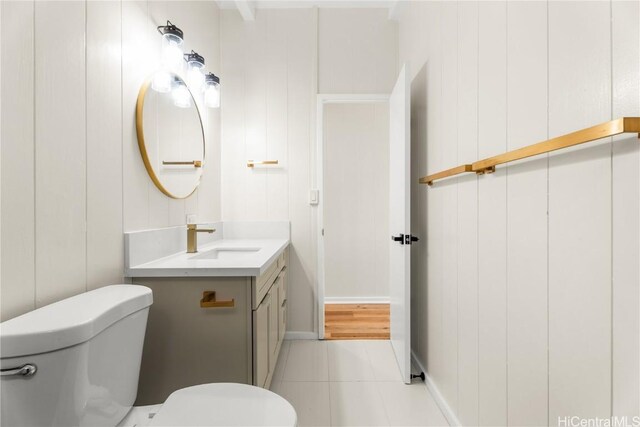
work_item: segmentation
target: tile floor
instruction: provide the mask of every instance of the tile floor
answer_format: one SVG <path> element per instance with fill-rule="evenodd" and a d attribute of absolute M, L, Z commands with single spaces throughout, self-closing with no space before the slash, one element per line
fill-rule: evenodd
<path fill-rule="evenodd" d="M 299 426 L 449 426 L 423 382 L 419 380 L 410 385 L 403 384 L 389 341 L 284 341 L 270 389 L 291 401 L 297 412 Z"/>
<path fill-rule="evenodd" d="M 370 341 L 284 341 L 270 389 L 286 398 L 295 407 L 298 417 L 298 426 L 449 426 L 423 382 L 416 380 L 410 385 L 403 384 L 389 341 L 380 340 Z M 134 408 L 118 426 L 125 427 L 145 427 L 151 422 L 150 415 L 157 412 L 161 405 L 151 405 Z"/>

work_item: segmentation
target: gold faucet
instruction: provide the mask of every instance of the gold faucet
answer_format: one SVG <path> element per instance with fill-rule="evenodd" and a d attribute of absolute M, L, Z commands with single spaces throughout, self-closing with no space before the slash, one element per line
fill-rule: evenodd
<path fill-rule="evenodd" d="M 212 233 L 216 231 L 216 229 L 198 229 L 196 224 L 187 224 L 187 253 L 198 253 L 197 246 L 197 232 L 203 232 Z"/>

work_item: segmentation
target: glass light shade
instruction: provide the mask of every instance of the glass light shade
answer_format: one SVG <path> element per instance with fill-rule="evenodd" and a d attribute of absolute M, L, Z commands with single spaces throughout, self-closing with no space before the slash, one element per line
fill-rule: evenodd
<path fill-rule="evenodd" d="M 184 108 L 189 108 L 191 105 L 191 95 L 187 88 L 184 84 L 180 84 L 173 88 L 172 95 L 174 103 L 177 107 Z"/>
<path fill-rule="evenodd" d="M 195 61 L 189 61 L 188 64 L 187 82 L 192 90 L 198 91 L 202 89 L 205 81 L 204 66 L 202 63 Z"/>
<path fill-rule="evenodd" d="M 183 65 L 183 40 L 178 36 L 171 34 L 163 34 L 162 39 L 162 63 L 165 68 L 174 72 L 181 72 Z"/>
<path fill-rule="evenodd" d="M 220 84 L 216 82 L 207 82 L 205 93 L 204 101 L 206 106 L 212 108 L 220 108 Z"/>
<path fill-rule="evenodd" d="M 155 91 L 162 93 L 166 93 L 170 92 L 172 88 L 173 78 L 172 74 L 167 71 L 163 70 L 156 72 L 153 78 L 151 86 Z"/>

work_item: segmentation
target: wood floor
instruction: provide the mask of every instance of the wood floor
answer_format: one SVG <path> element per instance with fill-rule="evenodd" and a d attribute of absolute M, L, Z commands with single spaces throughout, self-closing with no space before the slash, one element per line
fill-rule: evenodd
<path fill-rule="evenodd" d="M 389 304 L 325 304 L 325 339 L 329 340 L 370 339 L 390 339 L 390 311 Z"/>

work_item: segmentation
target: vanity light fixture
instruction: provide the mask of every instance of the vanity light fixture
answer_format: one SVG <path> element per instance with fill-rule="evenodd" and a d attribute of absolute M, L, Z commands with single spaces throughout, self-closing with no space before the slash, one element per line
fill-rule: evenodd
<path fill-rule="evenodd" d="M 205 74 L 205 58 L 193 50 L 189 53 L 183 53 L 184 37 L 183 31 L 167 20 L 167 25 L 157 27 L 158 32 L 162 35 L 162 67 L 153 76 L 151 86 L 155 91 L 162 93 L 172 92 L 175 105 L 187 109 L 191 104 L 191 96 L 187 97 L 190 91 L 193 95 L 204 93 L 204 102 L 207 107 L 214 108 L 220 108 L 220 78 L 212 73 Z M 182 82 L 173 80 L 173 74 L 182 75 L 185 60 L 187 64 L 186 79 L 188 87 Z"/>
<path fill-rule="evenodd" d="M 169 21 L 168 20 L 166 25 L 157 27 L 158 32 L 162 35 L 162 62 L 164 67 L 170 71 L 177 72 L 181 70 L 183 63 L 183 44 L 184 36 L 183 31 Z"/>
<path fill-rule="evenodd" d="M 220 108 L 220 81 L 219 77 L 212 73 L 207 73 L 205 77 L 205 93 L 204 98 L 206 106 L 212 108 Z"/>
<path fill-rule="evenodd" d="M 172 95 L 174 103 L 177 107 L 183 108 L 187 108 L 191 107 L 191 94 L 185 83 L 179 79 L 174 79 L 174 86 L 172 91 Z"/>
<path fill-rule="evenodd" d="M 204 57 L 192 50 L 191 53 L 184 54 L 184 58 L 188 65 L 187 78 L 188 83 L 191 88 L 198 91 L 202 89 L 205 82 L 204 65 L 205 62 Z"/>

